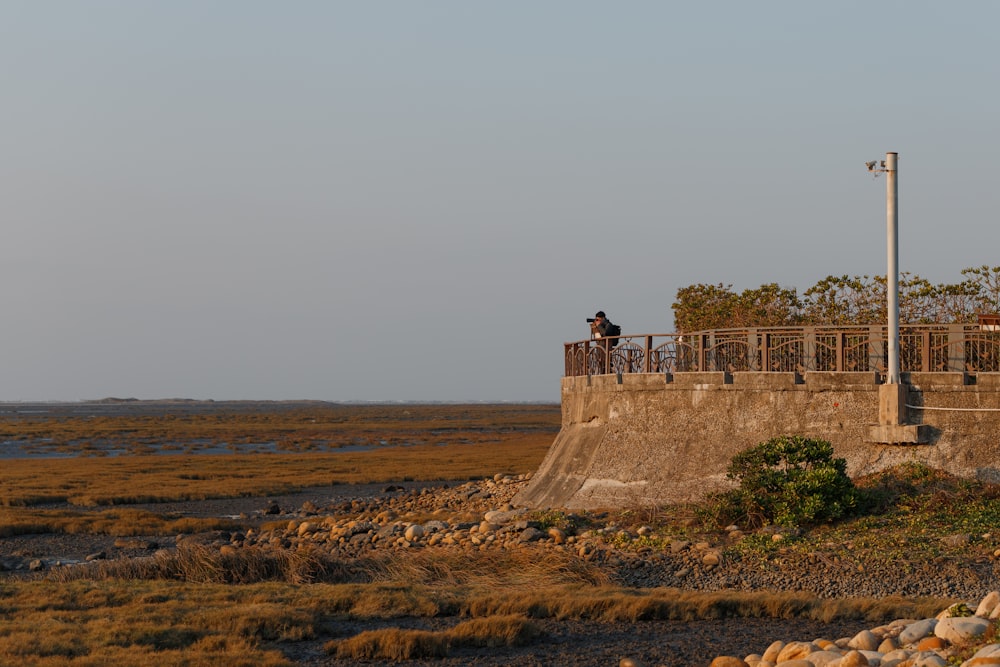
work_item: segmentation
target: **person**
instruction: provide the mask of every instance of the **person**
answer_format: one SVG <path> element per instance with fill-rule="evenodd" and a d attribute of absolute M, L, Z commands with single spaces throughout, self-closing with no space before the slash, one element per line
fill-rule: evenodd
<path fill-rule="evenodd" d="M 593 339 L 600 339 L 609 335 L 608 331 L 612 324 L 607 318 L 604 311 L 598 311 L 595 315 L 594 319 L 590 322 L 591 331 Z"/>
<path fill-rule="evenodd" d="M 608 356 L 611 348 L 618 344 L 618 338 L 607 338 L 610 336 L 615 336 L 620 334 L 620 329 L 614 325 L 607 317 L 604 311 L 598 311 L 593 319 L 590 323 L 592 338 L 598 341 L 598 347 L 601 351 L 600 370 L 604 373 L 605 364 L 609 361 Z"/>

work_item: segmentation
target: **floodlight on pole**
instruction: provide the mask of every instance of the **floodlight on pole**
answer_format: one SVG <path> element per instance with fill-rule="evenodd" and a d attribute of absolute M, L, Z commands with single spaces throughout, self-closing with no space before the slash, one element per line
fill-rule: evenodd
<path fill-rule="evenodd" d="M 897 168 L 898 153 L 888 152 L 885 160 L 879 165 L 876 161 L 866 162 L 867 169 L 876 176 L 880 173 L 886 173 L 886 218 L 887 240 L 887 309 L 888 341 L 887 384 L 900 384 L 899 347 L 899 294 L 898 279 L 899 275 L 898 262 L 898 195 Z"/>

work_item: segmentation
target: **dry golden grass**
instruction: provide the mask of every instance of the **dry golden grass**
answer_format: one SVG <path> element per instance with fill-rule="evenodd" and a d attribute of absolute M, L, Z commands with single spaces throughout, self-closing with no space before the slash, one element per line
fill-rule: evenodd
<path fill-rule="evenodd" d="M 452 648 L 467 646 L 472 647 L 492 647 L 529 644 L 543 633 L 533 622 L 521 616 L 501 616 L 466 621 L 444 631 L 404 630 L 393 628 L 363 632 L 351 638 L 329 642 L 325 647 L 328 652 L 338 657 L 360 660 L 385 659 L 398 661 L 431 658 L 439 658 L 447 656 Z"/>
<path fill-rule="evenodd" d="M 174 535 L 219 530 L 234 530 L 240 527 L 236 521 L 216 518 L 199 519 L 125 508 L 95 512 L 68 510 L 39 510 L 35 509 L 0 507 L 0 538 L 14 535 L 55 533 L 78 534 L 100 534 L 124 537 L 144 535 Z"/>
<path fill-rule="evenodd" d="M 232 590 L 176 587 L 169 589 L 160 584 L 109 582 L 76 582 L 69 584 L 39 582 L 0 585 L 6 620 L 0 628 L 0 664 L 37 665 L 233 665 L 268 665 L 275 667 L 291 664 L 278 652 L 260 649 L 259 642 L 267 638 L 301 638 L 312 621 L 290 608 L 277 608 L 233 599 Z"/>
<path fill-rule="evenodd" d="M 120 457 L 60 459 L 18 459 L 3 461 L 4 474 L 0 482 L 0 505 L 20 507 L 45 503 L 64 502 L 83 507 L 230 497 L 261 497 L 284 494 L 305 488 L 335 484 L 387 482 L 405 479 L 430 481 L 434 480 L 479 478 L 499 472 L 526 473 L 536 470 L 553 439 L 548 435 L 512 433 L 490 446 L 457 444 L 444 447 L 433 445 L 375 449 L 369 451 L 316 454 L 188 455 L 155 455 Z"/>
<path fill-rule="evenodd" d="M 416 659 L 444 655 L 458 646 L 499 646 L 533 642 L 539 631 L 531 619 L 585 619 L 599 621 L 687 620 L 754 616 L 829 620 L 846 618 L 879 621 L 898 617 L 929 618 L 942 608 L 941 600 L 819 600 L 805 594 L 745 593 L 734 592 L 696 593 L 668 589 L 634 590 L 578 585 L 557 585 L 518 594 L 486 587 L 425 587 L 408 583 L 291 585 L 284 583 L 233 585 L 106 580 L 97 582 L 9 582 L 0 586 L 0 595 L 7 620 L 0 631 L 0 664 L 41 664 L 45 658 L 66 660 L 65 664 L 97 664 L 114 656 L 119 664 L 199 664 L 251 664 L 284 664 L 279 657 L 261 648 L 261 641 L 324 640 L 324 628 L 337 618 L 382 619 L 401 616 L 467 619 L 447 630 L 435 632 L 386 628 L 327 643 L 327 651 L 346 658 Z"/>
<path fill-rule="evenodd" d="M 159 415 L 79 416 L 55 416 L 44 414 L 9 414 L 0 419 L 0 440 L 24 442 L 29 446 L 44 440 L 46 448 L 56 448 L 64 452 L 95 453 L 110 442 L 119 447 L 139 449 L 167 444 L 197 450 L 206 444 L 231 445 L 270 443 L 289 451 L 306 451 L 320 447 L 365 446 L 412 444 L 452 444 L 494 442 L 505 433 L 546 433 L 553 437 L 561 424 L 559 407 L 554 405 L 497 404 L 453 405 L 320 405 L 288 407 L 278 404 L 256 404 L 251 409 L 217 408 L 208 413 L 191 413 L 184 404 L 178 404 L 175 411 Z"/>
<path fill-rule="evenodd" d="M 525 473 L 535 470 L 557 434 L 561 419 L 558 405 L 472 405 L 326 406 L 290 409 L 275 405 L 252 411 L 221 410 L 210 414 L 184 414 L 182 404 L 177 413 L 158 416 L 53 418 L 42 415 L 8 415 L 0 420 L 0 439 L 32 443 L 48 440 L 76 458 L 5 459 L 0 488 L 0 506 L 21 506 L 65 502 L 84 507 L 210 498 L 277 495 L 308 487 L 347 483 L 481 478 L 498 472 Z M 187 450 L 198 451 L 199 443 L 228 445 L 234 455 L 184 454 Z M 128 449 L 130 455 L 94 457 L 95 443 L 110 443 Z M 240 453 L 240 443 L 273 443 L 282 453 Z M 329 447 L 371 447 L 361 451 L 329 451 Z M 323 443 L 327 451 L 317 451 L 317 443 Z M 179 454 L 153 454 L 154 450 Z"/>
<path fill-rule="evenodd" d="M 147 558 L 138 558 L 94 561 L 73 567 L 53 570 L 47 577 L 54 581 L 100 580 L 165 580 L 201 583 L 241 584 L 277 581 L 299 584 L 320 581 L 343 582 L 361 580 L 353 568 L 323 552 L 315 553 L 254 547 L 243 548 L 231 553 L 221 553 L 219 549 L 198 545 L 182 545 L 173 551 L 160 551 Z"/>

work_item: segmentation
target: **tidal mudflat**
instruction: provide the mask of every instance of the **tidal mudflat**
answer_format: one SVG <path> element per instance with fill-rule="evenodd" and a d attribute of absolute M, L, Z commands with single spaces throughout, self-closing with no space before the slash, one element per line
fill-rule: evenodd
<path fill-rule="evenodd" d="M 597 512 L 517 509 L 511 499 L 540 462 L 561 423 L 558 405 L 457 405 L 201 404 L 103 405 L 101 411 L 81 412 L 79 407 L 0 414 L 3 439 L 48 438 L 67 448 L 65 456 L 7 459 L 0 480 L 0 593 L 4 602 L 0 664 L 379 665 L 615 665 L 625 656 L 645 665 L 703 665 L 716 655 L 759 652 L 773 639 L 840 638 L 894 617 L 934 613 L 948 601 L 977 596 L 996 585 L 995 542 L 984 527 L 999 510 L 993 492 L 932 474 L 901 476 L 885 484 L 899 493 L 894 509 L 855 523 L 818 527 L 774 540 L 774 533 L 716 527 L 693 507 L 633 507 Z M 271 441 L 288 443 L 281 451 L 228 451 L 224 454 L 160 451 L 162 445 L 195 441 L 232 443 Z M 84 445 L 99 439 L 117 445 L 123 452 L 105 456 Z M 158 451 L 134 454 L 128 447 L 140 443 Z"/>

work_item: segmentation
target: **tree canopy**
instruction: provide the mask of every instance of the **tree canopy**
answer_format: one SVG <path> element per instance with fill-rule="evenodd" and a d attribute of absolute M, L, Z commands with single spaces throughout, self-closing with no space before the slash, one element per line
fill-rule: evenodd
<path fill-rule="evenodd" d="M 799 295 L 795 288 L 782 288 L 774 282 L 736 293 L 730 284 L 697 284 L 678 289 L 676 299 L 672 306 L 676 330 L 681 333 L 711 329 L 760 327 L 879 324 L 886 320 L 887 293 L 885 276 L 826 276 Z M 917 275 L 903 272 L 899 280 L 899 321 L 903 324 L 939 324 L 974 322 L 979 312 L 997 312 L 1000 307 L 1000 266 L 983 265 L 962 270 L 963 280 L 957 283 L 935 285 Z"/>

